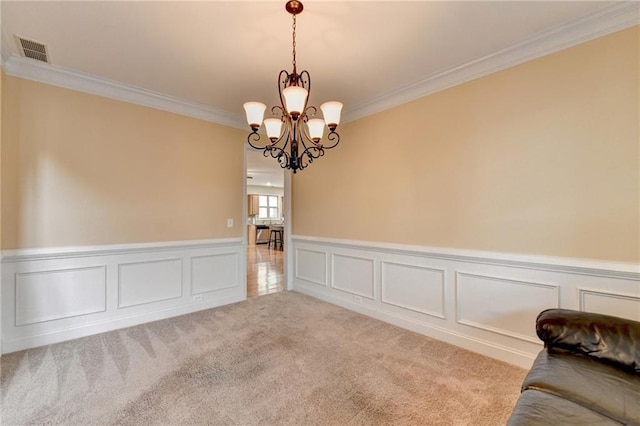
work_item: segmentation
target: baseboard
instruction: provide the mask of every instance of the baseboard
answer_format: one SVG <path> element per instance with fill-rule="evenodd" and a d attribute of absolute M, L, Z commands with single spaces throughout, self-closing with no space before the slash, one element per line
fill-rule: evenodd
<path fill-rule="evenodd" d="M 26 349 L 57 343 L 115 330 L 122 329 L 138 325 L 187 314 L 243 301 L 246 297 L 238 296 L 233 297 L 228 297 L 206 302 L 198 302 L 174 308 L 170 308 L 146 313 L 102 321 L 36 335 L 14 338 L 7 341 L 3 341 L 2 345 L 3 353 L 9 353 Z"/>
<path fill-rule="evenodd" d="M 455 345 L 480 354 L 528 369 L 530 368 L 535 358 L 532 354 L 518 351 L 511 348 L 461 334 L 448 329 L 431 325 L 397 314 L 368 307 L 324 294 L 305 288 L 298 287 L 294 290 L 302 293 L 350 310 L 426 336 L 441 341 Z"/>
<path fill-rule="evenodd" d="M 59 342 L 185 314 L 241 301 L 246 299 L 246 254 L 242 238 L 198 241 L 60 248 L 3 252 L 2 265 L 2 352 L 6 353 Z"/>
<path fill-rule="evenodd" d="M 535 332 L 535 319 L 541 310 L 555 307 L 603 313 L 640 321 L 640 268 L 635 264 L 629 264 L 513 254 L 395 245 L 385 243 L 292 236 L 293 266 L 293 289 L 306 294 L 383 321 L 525 368 L 529 367 L 542 346 Z"/>

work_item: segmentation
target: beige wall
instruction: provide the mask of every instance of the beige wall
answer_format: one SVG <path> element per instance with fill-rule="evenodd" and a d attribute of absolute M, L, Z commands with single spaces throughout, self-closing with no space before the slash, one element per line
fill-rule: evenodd
<path fill-rule="evenodd" d="M 244 132 L 223 126 L 170 113 L 12 77 L 5 76 L 2 83 L 2 157 L 1 162 L 2 212 L 2 249 L 164 241 L 233 237 L 242 237 L 242 212 Z M 226 225 L 226 218 L 234 218 L 235 226 L 229 230 Z"/>
<path fill-rule="evenodd" d="M 640 262 L 640 182 L 639 127 L 640 31 L 635 27 L 414 101 L 393 109 L 341 126 L 342 143 L 293 179 L 293 233 L 302 235 L 517 253 Z"/>
<path fill-rule="evenodd" d="M 2 96 L 2 82 L 5 77 L 3 68 L 0 68 L 0 247 L 1 249 L 2 233 L 2 174 L 2 148 L 1 150 L 2 142 L 2 100 L 1 102 Z"/>

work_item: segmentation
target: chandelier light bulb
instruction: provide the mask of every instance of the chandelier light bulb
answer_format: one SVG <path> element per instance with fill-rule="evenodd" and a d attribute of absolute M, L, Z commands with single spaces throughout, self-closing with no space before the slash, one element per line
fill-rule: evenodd
<path fill-rule="evenodd" d="M 341 112 L 343 105 L 341 102 L 333 101 L 323 103 L 320 107 L 323 113 L 324 119 L 327 124 L 327 127 L 333 132 L 339 124 Z"/>
<path fill-rule="evenodd" d="M 284 97 L 285 103 L 285 107 L 287 111 L 291 116 L 295 121 L 303 111 L 305 107 L 308 94 L 308 92 L 305 88 L 298 86 L 290 86 L 281 91 Z"/>
<path fill-rule="evenodd" d="M 258 102 L 247 102 L 243 104 L 246 114 L 247 121 L 250 127 L 254 132 L 258 130 L 262 123 L 266 106 L 265 104 Z"/>
<path fill-rule="evenodd" d="M 307 124 L 310 136 L 315 143 L 319 142 L 321 138 L 322 140 L 325 124 L 324 120 L 316 118 L 308 120 Z"/>
<path fill-rule="evenodd" d="M 264 120 L 266 131 L 268 137 L 272 142 L 276 140 L 280 137 L 281 133 L 282 125 L 283 123 L 281 119 L 275 118 L 269 118 Z"/>

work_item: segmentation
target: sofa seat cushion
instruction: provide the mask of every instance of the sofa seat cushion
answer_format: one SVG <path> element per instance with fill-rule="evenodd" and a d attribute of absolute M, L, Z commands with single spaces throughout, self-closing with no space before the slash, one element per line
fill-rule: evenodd
<path fill-rule="evenodd" d="M 511 426 L 537 426 L 580 425 L 603 426 L 618 426 L 622 423 L 620 423 L 568 400 L 551 394 L 535 390 L 526 390 L 521 395 L 511 417 L 506 425 Z"/>
<path fill-rule="evenodd" d="M 561 397 L 624 424 L 640 424 L 640 376 L 610 364 L 601 362 L 588 356 L 550 350 L 543 350 L 538 356 L 532 368 L 523 382 L 523 390 L 532 389 Z"/>

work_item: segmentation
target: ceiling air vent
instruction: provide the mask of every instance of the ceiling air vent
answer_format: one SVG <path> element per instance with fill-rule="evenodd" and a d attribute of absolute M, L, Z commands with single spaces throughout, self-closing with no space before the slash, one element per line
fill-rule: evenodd
<path fill-rule="evenodd" d="M 47 51 L 46 45 L 42 43 L 16 36 L 17 40 L 22 52 L 25 57 L 48 63 L 50 63 Z"/>

